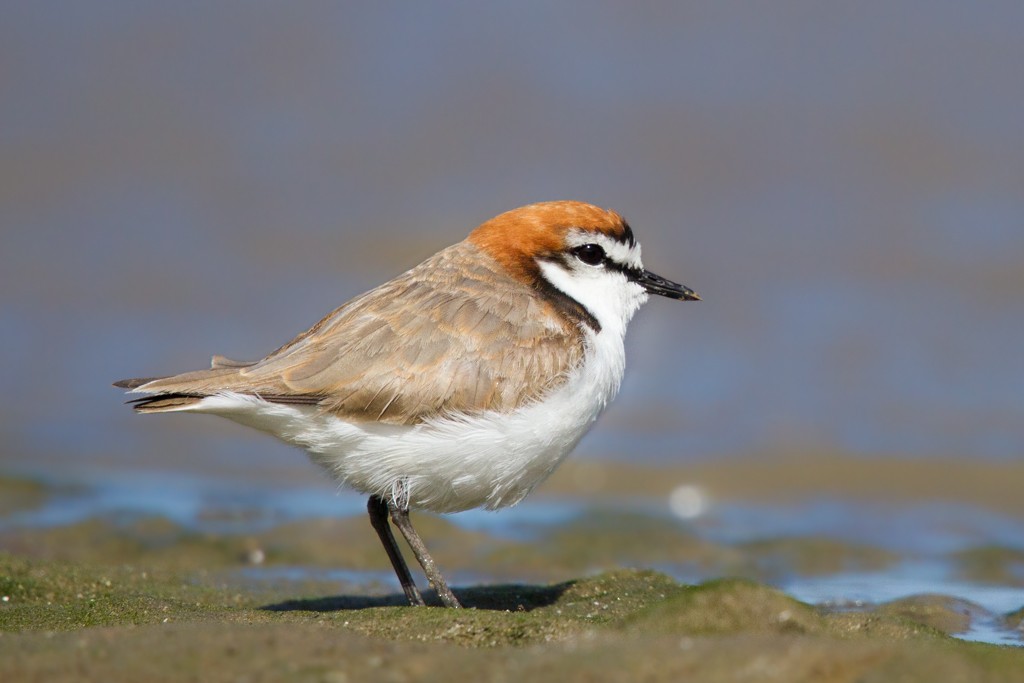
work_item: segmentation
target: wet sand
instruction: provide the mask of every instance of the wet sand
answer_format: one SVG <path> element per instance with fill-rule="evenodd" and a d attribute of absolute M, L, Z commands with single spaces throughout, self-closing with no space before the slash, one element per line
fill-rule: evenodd
<path fill-rule="evenodd" d="M 767 538 L 741 543 L 718 543 L 676 520 L 595 504 L 588 514 L 525 539 L 466 529 L 446 518 L 419 515 L 417 524 L 468 610 L 406 608 L 385 560 L 363 516 L 293 520 L 230 534 L 211 531 L 219 511 L 210 509 L 198 525 L 183 525 L 166 518 L 126 512 L 55 526 L 6 526 L 0 534 L 0 679 L 13 681 L 262 680 L 336 681 L 374 680 L 623 680 L 918 681 L 1014 681 L 1024 669 L 1024 648 L 968 642 L 952 637 L 985 620 L 1010 633 L 1023 627 L 1024 599 L 999 615 L 951 595 L 914 595 L 876 604 L 810 605 L 766 584 L 782 574 L 827 577 L 846 570 L 883 571 L 906 559 L 892 549 L 816 537 Z M 593 463 L 573 463 L 544 492 L 600 502 L 606 491 L 667 493 L 685 472 Z M 963 576 L 1021 586 L 1019 551 L 990 547 L 964 551 L 949 558 Z M 60 493 L 40 483 L 9 477 L 2 482 L 9 513 L 39 506 Z M 736 478 L 755 464 L 725 462 L 686 470 L 686 480 L 726 495 L 711 482 L 733 483 L 735 495 L 748 495 Z M 859 491 L 856 476 L 830 477 L 826 458 L 818 476 L 806 479 L 808 488 L 842 480 L 847 495 Z M 633 568 L 662 568 L 725 578 L 687 583 L 660 571 Z M 781 484 L 801 464 L 770 468 Z M 1013 505 L 994 496 L 993 506 Z"/>
<path fill-rule="evenodd" d="M 297 680 L 301 681 L 516 680 L 699 680 L 848 681 L 859 680 L 1018 681 L 1024 662 L 1024 650 L 953 640 L 946 633 L 963 627 L 963 617 L 937 599 L 854 612 L 832 613 L 798 602 L 778 591 L 753 582 L 727 579 L 686 587 L 655 571 L 620 570 L 551 585 L 505 585 L 456 589 L 468 610 L 397 607 L 398 595 L 368 596 L 353 592 L 323 598 L 327 585 L 241 586 L 200 574 L 183 574 L 143 565 L 106 566 L 30 561 L 3 554 L 0 563 L 4 600 L 0 613 L 0 677 L 13 681 Z"/>

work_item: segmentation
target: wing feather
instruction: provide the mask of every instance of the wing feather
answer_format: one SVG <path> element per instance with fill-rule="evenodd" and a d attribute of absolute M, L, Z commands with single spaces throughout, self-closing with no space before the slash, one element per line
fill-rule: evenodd
<path fill-rule="evenodd" d="M 394 424 L 416 424 L 439 414 L 492 410 L 509 411 L 537 399 L 561 384 L 584 357 L 583 333 L 577 324 L 565 317 L 539 293 L 528 290 L 473 244 L 465 241 L 440 252 L 413 269 L 333 311 L 306 332 L 255 364 L 219 361 L 210 370 L 188 373 L 139 387 L 143 392 L 203 395 L 225 390 L 276 398 L 285 402 L 316 402 L 324 409 L 352 421 L 376 421 Z"/>

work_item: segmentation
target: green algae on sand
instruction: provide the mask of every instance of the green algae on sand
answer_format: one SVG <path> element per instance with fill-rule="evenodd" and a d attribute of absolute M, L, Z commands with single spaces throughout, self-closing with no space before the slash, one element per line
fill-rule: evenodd
<path fill-rule="evenodd" d="M 282 679 L 303 681 L 380 680 L 563 680 L 567 677 L 600 680 L 713 680 L 826 681 L 875 680 L 1012 681 L 1024 668 L 1024 650 L 958 641 L 914 618 L 913 610 L 834 615 L 799 602 L 777 590 L 747 580 L 720 580 L 689 587 L 653 571 L 619 570 L 546 586 L 503 585 L 456 589 L 469 610 L 389 606 L 376 596 L 294 598 L 279 586 L 250 589 L 167 570 L 30 560 L 0 553 L 0 592 L 9 599 L 0 604 L 0 680 L 83 680 L 132 681 Z M 326 586 L 310 584 L 302 590 L 323 591 Z"/>

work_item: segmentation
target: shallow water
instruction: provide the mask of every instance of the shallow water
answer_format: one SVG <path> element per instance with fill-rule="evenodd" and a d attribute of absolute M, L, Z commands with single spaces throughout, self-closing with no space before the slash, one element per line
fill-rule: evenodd
<path fill-rule="evenodd" d="M 842 609 L 864 608 L 911 596 L 937 595 L 954 597 L 963 602 L 958 609 L 971 616 L 968 630 L 954 634 L 957 638 L 1006 645 L 1024 646 L 1022 632 L 1007 625 L 1001 616 L 1017 608 L 1024 597 L 1024 586 L 1004 586 L 980 584 L 955 579 L 953 567 L 939 558 L 906 561 L 880 572 L 844 573 L 821 577 L 795 577 L 778 586 L 801 601 Z"/>

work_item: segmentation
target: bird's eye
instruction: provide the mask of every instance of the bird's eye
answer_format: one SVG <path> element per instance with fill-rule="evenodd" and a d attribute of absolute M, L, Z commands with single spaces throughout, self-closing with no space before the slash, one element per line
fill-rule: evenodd
<path fill-rule="evenodd" d="M 571 253 L 584 263 L 592 266 L 596 266 L 600 264 L 604 261 L 606 255 L 604 249 L 600 246 L 596 244 L 585 244 L 571 249 Z"/>

